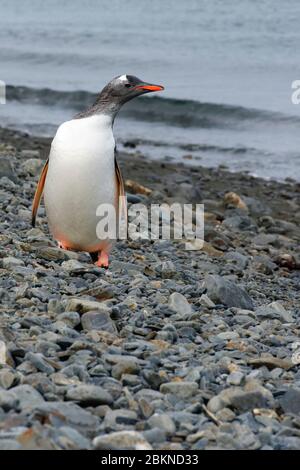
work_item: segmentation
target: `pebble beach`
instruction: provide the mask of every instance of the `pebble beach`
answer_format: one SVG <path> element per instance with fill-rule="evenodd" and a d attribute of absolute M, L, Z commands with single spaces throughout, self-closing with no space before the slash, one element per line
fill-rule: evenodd
<path fill-rule="evenodd" d="M 112 252 L 109 270 L 92 265 L 88 254 L 61 250 L 49 234 L 44 208 L 40 208 L 35 229 L 31 227 L 31 205 L 37 181 L 49 148 L 49 139 L 33 137 L 20 132 L 0 128 L 0 301 L 0 449 L 137 449 L 186 450 L 227 449 L 300 449 L 300 443 L 300 232 L 300 184 L 292 179 L 281 182 L 256 178 L 246 173 L 231 173 L 224 167 L 211 169 L 193 165 L 189 155 L 184 156 L 188 164 L 146 160 L 136 142 L 126 142 L 118 157 L 126 185 L 129 203 L 202 203 L 205 207 L 205 242 L 202 250 L 187 250 L 182 240 L 126 241 L 117 242 Z"/>

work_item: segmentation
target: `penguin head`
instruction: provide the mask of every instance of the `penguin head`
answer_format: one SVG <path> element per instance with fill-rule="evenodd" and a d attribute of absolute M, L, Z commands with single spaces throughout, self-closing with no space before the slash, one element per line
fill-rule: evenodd
<path fill-rule="evenodd" d="M 107 84 L 101 92 L 100 96 L 106 100 L 110 100 L 121 105 L 134 98 L 141 95 L 152 92 L 164 90 L 164 87 L 160 85 L 156 85 L 145 82 L 136 77 L 132 75 L 123 75 L 116 77 Z"/>

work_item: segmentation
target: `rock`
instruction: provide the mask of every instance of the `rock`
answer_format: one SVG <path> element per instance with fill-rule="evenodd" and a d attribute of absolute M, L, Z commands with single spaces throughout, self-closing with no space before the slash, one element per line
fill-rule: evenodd
<path fill-rule="evenodd" d="M 175 395 L 179 398 L 186 399 L 191 397 L 195 395 L 198 391 L 198 384 L 194 382 L 187 382 L 181 381 L 183 382 L 171 382 L 163 383 L 160 387 L 160 392 L 165 394 L 169 393 Z"/>
<path fill-rule="evenodd" d="M 271 210 L 269 206 L 260 199 L 251 197 L 243 197 L 244 202 L 246 203 L 250 213 L 253 215 L 257 216 L 261 216 L 266 218 L 270 220 L 271 219 L 273 219 L 268 215 L 266 215 L 271 213 Z"/>
<path fill-rule="evenodd" d="M 86 438 L 80 433 L 77 430 L 67 426 L 62 426 L 59 430 L 60 434 L 57 440 L 58 440 L 59 446 L 64 450 L 91 450 L 91 445 L 90 440 Z"/>
<path fill-rule="evenodd" d="M 243 255 L 237 251 L 228 251 L 224 256 L 225 259 L 237 265 L 239 268 L 243 270 L 244 269 L 247 267 L 249 261 L 249 257 Z"/>
<path fill-rule="evenodd" d="M 131 204 L 138 204 L 143 202 L 143 201 L 142 197 L 126 192 L 127 202 Z"/>
<path fill-rule="evenodd" d="M 137 365 L 139 365 L 141 361 L 137 358 L 135 356 L 118 354 L 117 353 L 113 354 L 105 353 L 105 355 L 103 355 L 103 359 L 110 364 L 114 364 L 113 365 L 122 363 L 133 362 Z"/>
<path fill-rule="evenodd" d="M 156 413 L 153 415 L 148 419 L 148 423 L 151 428 L 157 428 L 162 429 L 165 433 L 165 434 L 169 436 L 174 434 L 176 430 L 176 427 L 174 422 L 168 414 L 164 413 L 160 414 Z"/>
<path fill-rule="evenodd" d="M 28 352 L 25 357 L 25 360 L 27 360 L 36 367 L 38 371 L 40 371 L 49 375 L 55 372 L 55 370 L 44 358 L 42 354 L 38 353 L 36 353 Z"/>
<path fill-rule="evenodd" d="M 237 339 L 238 337 L 239 339 L 239 334 L 237 332 L 233 331 L 225 331 L 227 332 L 222 332 L 217 335 L 218 338 L 222 340 L 228 341 Z"/>
<path fill-rule="evenodd" d="M 181 294 L 177 292 L 175 292 L 170 295 L 168 304 L 170 308 L 180 315 L 184 316 L 187 315 L 191 314 L 192 310 L 192 306 L 188 303 L 187 299 Z"/>
<path fill-rule="evenodd" d="M 169 189 L 176 195 L 175 202 L 178 203 L 195 203 L 199 202 L 202 198 L 202 196 L 199 189 L 199 185 L 193 184 L 187 181 L 176 181 L 176 178 L 174 182 L 168 181 L 168 191 Z M 161 201 L 161 196 L 158 200 Z"/>
<path fill-rule="evenodd" d="M 18 214 L 18 218 L 21 220 L 25 220 L 23 221 L 30 222 L 31 220 L 31 212 L 30 210 L 20 209 L 19 208 Z"/>
<path fill-rule="evenodd" d="M 158 390 L 162 383 L 164 382 L 163 377 L 153 370 L 149 369 L 145 369 L 144 371 L 143 369 L 143 376 L 147 381 L 151 388 L 155 389 L 153 390 Z"/>
<path fill-rule="evenodd" d="M 112 374 L 112 377 L 116 378 L 118 381 L 122 376 L 124 374 L 139 374 L 140 370 L 140 367 L 135 360 L 125 359 L 119 362 L 113 366 L 111 374 Z"/>
<path fill-rule="evenodd" d="M 2 263 L 3 268 L 6 269 L 10 270 L 16 267 L 20 266 L 24 266 L 24 262 L 20 259 L 13 257 L 5 257 L 7 258 L 3 258 Z"/>
<path fill-rule="evenodd" d="M 1 369 L 0 372 L 0 387 L 7 389 L 11 388 L 18 380 L 18 378 L 16 374 L 12 371 L 8 369 Z M 0 347 L 1 349 L 1 345 Z M 1 361 L 0 363 L 1 365 Z"/>
<path fill-rule="evenodd" d="M 140 385 L 140 378 L 132 374 L 130 374 L 124 373 L 126 374 L 122 374 L 121 378 L 122 380 L 122 384 L 125 386 L 133 387 L 139 385 Z"/>
<path fill-rule="evenodd" d="M 208 294 L 202 294 L 200 298 L 200 305 L 201 305 L 208 308 L 213 308 L 215 307 L 215 303 L 206 295 Z"/>
<path fill-rule="evenodd" d="M 238 232 L 242 231 L 246 231 L 255 230 L 255 226 L 254 222 L 250 217 L 246 216 L 237 215 L 233 215 L 226 218 L 222 223 L 223 227 L 224 227 L 232 231 Z"/>
<path fill-rule="evenodd" d="M 276 264 L 282 267 L 287 268 L 290 270 L 296 269 L 297 267 L 299 268 L 298 264 L 294 256 L 288 253 L 281 253 L 276 257 L 275 262 Z"/>
<path fill-rule="evenodd" d="M 86 299 L 78 298 L 71 298 L 66 302 L 65 309 L 67 311 L 75 311 L 81 314 L 93 310 L 102 311 L 104 310 L 109 312 L 110 308 L 106 306 L 103 302 L 99 302 Z"/>
<path fill-rule="evenodd" d="M 141 433 L 134 431 L 120 431 L 112 433 L 101 435 L 97 437 L 93 440 L 93 445 L 96 450 L 152 450 L 151 446 L 145 439 Z"/>
<path fill-rule="evenodd" d="M 62 313 L 64 309 L 62 303 L 62 302 L 57 299 L 49 299 L 48 306 L 47 311 L 48 309 L 48 313 L 53 313 L 55 314 Z"/>
<path fill-rule="evenodd" d="M 288 389 L 288 390 L 283 396 L 279 398 L 279 402 L 281 407 L 285 413 L 289 413 L 297 415 L 300 415 L 300 388 L 296 387 L 292 387 Z"/>
<path fill-rule="evenodd" d="M 138 273 L 142 273 L 144 271 L 144 267 L 145 266 L 132 263 L 120 261 L 118 260 L 114 260 L 110 263 L 110 267 L 109 265 L 111 271 L 120 273 L 125 272 L 134 275 Z"/>
<path fill-rule="evenodd" d="M 178 339 L 178 334 L 176 329 L 174 325 L 170 323 L 166 323 L 162 329 L 162 330 L 158 332 L 156 336 L 156 340 L 162 340 L 171 343 L 175 343 Z"/>
<path fill-rule="evenodd" d="M 218 275 L 208 275 L 205 279 L 204 285 L 207 290 L 207 294 L 211 300 L 217 303 L 225 305 L 228 307 L 236 307 L 249 310 L 254 310 L 254 306 L 252 300 L 246 291 L 232 282 Z"/>
<path fill-rule="evenodd" d="M 66 257 L 65 250 L 59 249 L 61 248 L 55 247 L 46 246 L 44 247 L 39 247 L 36 249 L 36 253 L 38 257 L 42 258 L 49 261 L 62 261 L 66 259 Z"/>
<path fill-rule="evenodd" d="M 100 330 L 107 331 L 110 333 L 117 334 L 117 329 L 113 320 L 111 320 L 109 313 L 105 310 L 101 311 L 90 311 L 82 315 L 81 319 L 81 323 L 84 330 Z"/>
<path fill-rule="evenodd" d="M 123 409 L 119 410 L 108 410 L 105 416 L 104 422 L 104 426 L 106 431 L 111 431 L 124 430 L 124 428 L 128 429 L 128 427 L 133 426 L 137 423 L 138 419 L 136 412 L 132 410 Z"/>
<path fill-rule="evenodd" d="M 34 418 L 35 414 L 41 419 L 42 418 L 50 424 L 52 423 L 55 427 L 59 427 L 60 425 L 67 426 L 74 428 L 85 436 L 94 435 L 100 423 L 98 418 L 74 403 L 62 402 L 48 402 L 43 404 L 37 404 L 32 411 Z"/>
<path fill-rule="evenodd" d="M 29 174 L 32 176 L 36 176 L 40 174 L 45 162 L 42 160 L 38 158 L 29 158 L 21 164 L 21 167 L 24 172 Z"/>
<path fill-rule="evenodd" d="M 21 445 L 16 441 L 12 439 L 2 439 L 1 437 L 0 442 L 0 450 L 2 451 L 6 450 L 10 451 L 15 450 L 19 450 L 21 449 Z"/>
<path fill-rule="evenodd" d="M 220 249 L 218 249 L 210 243 L 204 241 L 204 243 L 202 248 L 198 248 L 200 249 L 209 256 L 215 258 L 223 257 L 224 256 L 224 252 Z M 201 240 L 197 240 L 196 238 L 195 242 L 197 242 L 198 241 L 203 243 Z"/>
<path fill-rule="evenodd" d="M 254 237 L 253 240 L 254 243 L 256 247 L 267 247 L 269 244 L 272 245 L 276 244 L 277 238 L 278 238 L 276 234 L 262 233 L 260 233 Z"/>
<path fill-rule="evenodd" d="M 258 450 L 261 446 L 261 444 L 255 433 L 251 431 L 250 427 L 247 425 L 242 425 L 239 423 L 225 423 L 221 426 L 219 431 L 216 436 L 216 447 L 226 450 L 232 449 L 241 450 L 245 449 L 250 450 Z"/>
<path fill-rule="evenodd" d="M 162 278 L 166 279 L 170 279 L 174 277 L 176 274 L 176 268 L 174 264 L 171 260 L 167 260 L 169 261 L 163 261 L 165 262 L 161 263 L 160 268 Z"/>
<path fill-rule="evenodd" d="M 276 301 L 269 304 L 265 306 L 262 306 L 257 309 L 256 309 L 255 313 L 259 318 L 263 318 L 278 319 L 283 322 L 288 323 L 294 322 L 295 321 L 293 317 L 289 311 L 285 310 L 285 309 L 280 303 Z"/>
<path fill-rule="evenodd" d="M 70 259 L 72 260 L 64 261 L 61 266 L 62 268 L 63 269 L 70 272 L 72 271 L 81 270 L 83 269 L 83 264 L 79 262 L 79 261 L 75 259 Z"/>
<path fill-rule="evenodd" d="M 81 320 L 80 315 L 76 312 L 63 312 L 57 316 L 57 320 L 66 323 L 69 327 L 74 328 L 80 324 Z"/>
<path fill-rule="evenodd" d="M 37 391 L 31 386 L 26 384 L 22 385 L 19 385 L 10 389 L 10 390 L 19 401 L 19 405 L 22 410 L 25 409 L 29 409 L 37 406 L 44 403 L 44 400 L 41 394 Z"/>
<path fill-rule="evenodd" d="M 229 192 L 224 195 L 224 202 L 225 206 L 232 206 L 240 209 L 247 210 L 247 206 L 246 204 L 240 196 L 234 192 Z"/>
<path fill-rule="evenodd" d="M 35 159 L 40 157 L 40 151 L 38 150 L 33 150 L 25 149 L 20 151 L 20 156 L 25 159 L 29 158 L 33 158 Z"/>
<path fill-rule="evenodd" d="M 5 177 L 6 177 L 13 181 L 15 180 L 15 174 L 11 161 L 11 159 L 7 157 L 4 157 L 0 156 L 0 178 Z"/>
<path fill-rule="evenodd" d="M 151 403 L 145 399 L 144 398 L 140 398 L 138 401 L 139 406 L 143 417 L 147 419 L 148 418 L 153 414 L 154 410 L 154 409 Z"/>
<path fill-rule="evenodd" d="M 254 271 L 268 275 L 272 274 L 277 267 L 275 263 L 272 262 L 268 256 L 261 255 L 259 256 L 255 256 L 252 263 L 252 268 Z"/>
<path fill-rule="evenodd" d="M 0 365 L 4 365 L 7 364 L 7 348 L 5 342 L 0 340 Z"/>
<path fill-rule="evenodd" d="M 267 356 L 263 356 L 256 358 L 250 359 L 248 360 L 248 364 L 258 367 L 266 366 L 267 368 L 271 370 L 277 368 L 288 370 L 296 365 L 290 360 L 286 360 L 269 355 Z"/>
<path fill-rule="evenodd" d="M 13 392 L 5 390 L 0 390 L 0 406 L 4 411 L 8 411 L 12 409 L 17 408 L 19 401 L 17 397 Z"/>
<path fill-rule="evenodd" d="M 233 421 L 236 417 L 235 413 L 231 410 L 230 409 L 225 407 L 226 408 L 223 408 L 219 411 L 216 414 L 217 419 L 221 421 L 222 422 L 229 422 Z"/>
<path fill-rule="evenodd" d="M 276 450 L 290 450 L 288 451 L 294 450 L 298 451 L 300 447 L 300 439 L 299 437 L 289 436 L 275 436 L 272 440 L 272 444 Z"/>
<path fill-rule="evenodd" d="M 4 189 L 5 190 L 0 190 L 0 202 L 8 203 L 8 202 L 10 199 L 10 195 L 8 192 L 8 191 L 12 191 L 15 189 L 16 185 L 13 181 L 5 176 L 1 178 L 0 179 L 0 187 Z"/>
<path fill-rule="evenodd" d="M 92 406 L 94 407 L 100 405 L 110 405 L 113 401 L 112 395 L 105 390 L 101 386 L 91 385 L 86 384 L 84 385 L 79 385 L 68 389 L 66 395 L 66 400 L 70 400 L 78 402 L 82 406 Z"/>
<path fill-rule="evenodd" d="M 240 385 L 244 377 L 244 375 L 242 372 L 236 371 L 234 372 L 232 372 L 227 378 L 226 382 L 230 385 Z"/>
<path fill-rule="evenodd" d="M 53 450 L 57 449 L 57 444 L 54 443 L 53 434 L 49 428 L 50 427 L 43 427 L 38 423 L 32 426 L 24 431 L 23 433 L 18 436 L 18 440 L 22 447 L 22 450 Z"/>
<path fill-rule="evenodd" d="M 195 433 L 189 434 L 186 439 L 187 443 L 192 444 L 196 443 L 199 441 L 200 441 L 200 443 L 203 438 L 207 444 L 208 440 L 214 440 L 215 438 L 215 433 L 214 433 L 208 429 L 209 430 L 202 430 L 198 431 Z"/>
<path fill-rule="evenodd" d="M 161 444 L 161 443 L 166 441 L 166 434 L 162 429 L 153 427 L 149 430 L 144 431 L 143 434 L 144 438 L 151 444 Z"/>
<path fill-rule="evenodd" d="M 134 194 L 140 194 L 148 196 L 152 193 L 152 190 L 149 188 L 147 188 L 139 183 L 135 181 L 128 179 L 125 182 L 125 188 Z"/>
<path fill-rule="evenodd" d="M 223 251 L 217 249 L 209 243 L 199 238 L 195 238 L 197 239 L 192 239 L 185 242 L 185 249 L 188 251 L 199 251 L 201 250 L 208 255 L 212 257 L 223 257 L 224 254 Z"/>
<path fill-rule="evenodd" d="M 274 408 L 274 400 L 271 392 L 254 381 L 249 381 L 243 389 L 239 387 L 232 387 L 224 390 L 218 395 L 209 400 L 207 407 L 212 413 L 216 413 L 225 407 L 233 408 L 240 412 L 244 412 L 256 408 Z"/>

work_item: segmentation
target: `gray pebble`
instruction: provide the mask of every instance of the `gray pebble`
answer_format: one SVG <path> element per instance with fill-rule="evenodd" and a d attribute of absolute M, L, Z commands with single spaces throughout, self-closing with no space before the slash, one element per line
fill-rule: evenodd
<path fill-rule="evenodd" d="M 90 385 L 86 384 L 87 385 L 79 385 L 74 387 L 70 387 L 67 391 L 66 395 L 66 399 L 69 400 L 78 402 L 82 406 L 96 406 L 106 404 L 110 405 L 113 401 L 112 397 L 107 391 L 100 387 L 94 385 Z"/>

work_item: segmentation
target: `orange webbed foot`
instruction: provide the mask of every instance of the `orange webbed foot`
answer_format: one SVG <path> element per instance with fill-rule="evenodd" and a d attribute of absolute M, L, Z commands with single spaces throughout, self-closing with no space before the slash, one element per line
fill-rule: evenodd
<path fill-rule="evenodd" d="M 102 251 L 98 253 L 98 259 L 95 264 L 95 265 L 99 267 L 108 268 L 109 266 L 109 259 L 108 254 L 104 251 Z"/>

